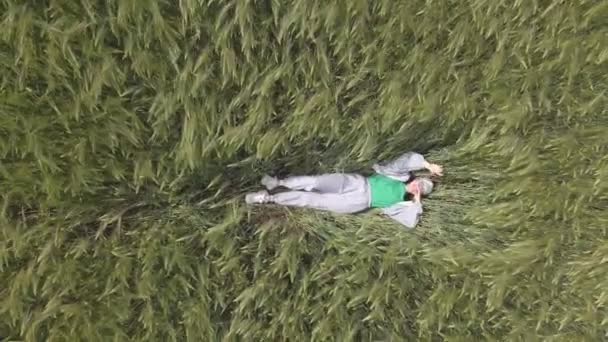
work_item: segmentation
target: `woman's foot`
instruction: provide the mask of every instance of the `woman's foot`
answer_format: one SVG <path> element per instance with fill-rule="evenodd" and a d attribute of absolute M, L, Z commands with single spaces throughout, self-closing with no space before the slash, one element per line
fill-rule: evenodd
<path fill-rule="evenodd" d="M 261 191 L 247 194 L 245 198 L 246 203 L 251 204 L 261 204 L 270 202 L 271 198 L 269 194 L 265 189 Z"/>
<path fill-rule="evenodd" d="M 270 191 L 278 187 L 280 184 L 279 180 L 275 177 L 273 177 L 266 175 L 262 177 L 261 183 L 263 186 Z"/>

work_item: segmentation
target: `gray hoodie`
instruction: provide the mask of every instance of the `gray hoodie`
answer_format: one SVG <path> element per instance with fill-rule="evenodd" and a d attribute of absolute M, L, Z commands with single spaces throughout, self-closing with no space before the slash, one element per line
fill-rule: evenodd
<path fill-rule="evenodd" d="M 395 159 L 386 163 L 373 165 L 373 169 L 378 173 L 397 180 L 404 182 L 408 181 L 411 177 L 411 172 L 414 171 L 424 169 L 425 160 L 422 155 L 414 152 L 408 152 Z M 382 209 L 383 213 L 398 222 L 409 228 L 414 228 L 419 220 L 419 216 L 423 212 L 421 204 L 410 201 L 403 201 L 387 208 Z"/>

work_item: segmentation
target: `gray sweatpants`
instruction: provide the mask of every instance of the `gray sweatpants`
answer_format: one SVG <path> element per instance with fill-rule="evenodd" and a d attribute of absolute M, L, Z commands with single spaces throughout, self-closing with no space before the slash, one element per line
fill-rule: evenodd
<path fill-rule="evenodd" d="M 369 209 L 370 195 L 366 178 L 360 175 L 354 174 L 339 174 L 327 174 L 316 176 L 296 176 L 287 178 L 279 182 L 280 185 L 296 191 L 291 191 L 275 194 L 271 196 L 271 202 L 281 205 L 310 208 L 329 211 L 339 213 L 354 213 Z"/>

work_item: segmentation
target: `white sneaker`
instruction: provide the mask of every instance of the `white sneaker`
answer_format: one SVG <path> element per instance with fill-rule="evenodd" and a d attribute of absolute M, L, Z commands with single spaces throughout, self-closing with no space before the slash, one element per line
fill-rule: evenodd
<path fill-rule="evenodd" d="M 259 204 L 266 203 L 270 202 L 270 197 L 269 193 L 265 190 L 261 191 L 247 194 L 245 198 L 246 203 L 251 204 Z"/>
<path fill-rule="evenodd" d="M 273 177 L 266 175 L 262 177 L 261 184 L 265 186 L 268 190 L 272 190 L 278 187 L 279 185 L 279 180 L 275 177 Z"/>

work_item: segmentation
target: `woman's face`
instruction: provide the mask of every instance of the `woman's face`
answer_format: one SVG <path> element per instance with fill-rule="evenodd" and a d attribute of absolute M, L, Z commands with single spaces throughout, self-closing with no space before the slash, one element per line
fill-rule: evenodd
<path fill-rule="evenodd" d="M 408 183 L 406 187 L 406 191 L 411 194 L 415 194 L 420 193 L 420 189 L 419 187 L 418 180 L 413 180 L 412 182 Z"/>

